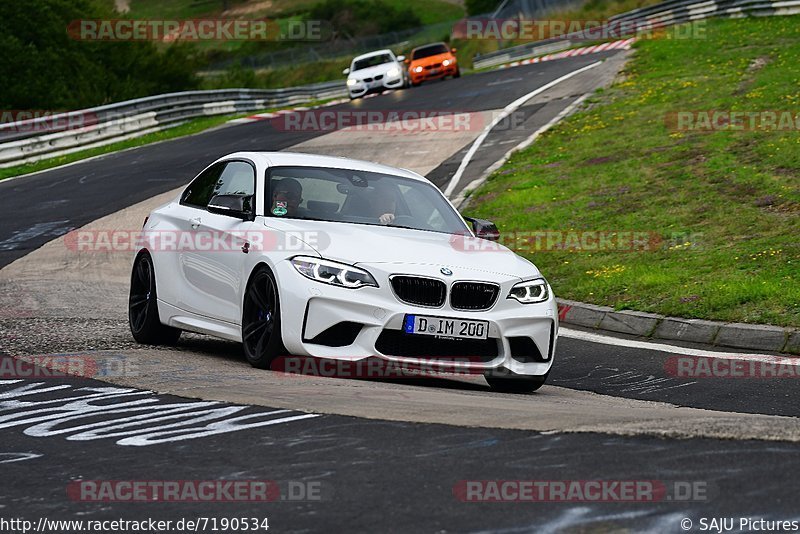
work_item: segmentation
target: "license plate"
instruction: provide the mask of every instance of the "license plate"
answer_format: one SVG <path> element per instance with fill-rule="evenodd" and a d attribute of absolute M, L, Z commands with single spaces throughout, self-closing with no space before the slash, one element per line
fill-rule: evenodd
<path fill-rule="evenodd" d="M 435 75 L 439 73 L 440 72 L 439 69 L 431 69 L 430 72 L 431 75 Z"/>
<path fill-rule="evenodd" d="M 406 334 L 427 335 L 442 337 L 474 339 L 486 339 L 488 336 L 488 322 L 479 320 L 454 319 L 441 317 L 418 315 L 406 315 L 404 319 L 404 324 L 403 329 Z"/>

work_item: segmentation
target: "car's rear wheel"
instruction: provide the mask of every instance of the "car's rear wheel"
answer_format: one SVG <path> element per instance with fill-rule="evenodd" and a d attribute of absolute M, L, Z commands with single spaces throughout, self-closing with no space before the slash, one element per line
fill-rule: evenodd
<path fill-rule="evenodd" d="M 491 388 L 499 392 L 514 393 L 528 393 L 536 391 L 544 385 L 548 377 L 549 372 L 544 375 L 536 376 L 511 375 L 499 376 L 490 374 L 484 375 Z"/>
<path fill-rule="evenodd" d="M 155 345 L 171 345 L 176 343 L 182 332 L 178 329 L 167 326 L 161 323 L 158 311 L 155 273 L 152 259 L 147 252 L 143 252 L 137 257 L 132 270 L 128 312 L 130 330 L 135 340 L 140 343 Z"/>
<path fill-rule="evenodd" d="M 265 266 L 261 266 L 253 274 L 246 290 L 244 298 L 242 318 L 242 336 L 244 351 L 247 361 L 256 368 L 267 369 L 275 358 L 285 352 L 280 332 L 280 306 L 276 283 L 271 271 Z"/>

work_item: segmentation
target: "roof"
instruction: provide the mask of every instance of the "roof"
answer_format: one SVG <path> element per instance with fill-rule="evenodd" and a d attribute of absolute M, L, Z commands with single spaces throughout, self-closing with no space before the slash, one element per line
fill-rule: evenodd
<path fill-rule="evenodd" d="M 312 154 L 293 152 L 268 152 L 239 152 L 227 155 L 226 158 L 233 157 L 244 157 L 255 160 L 260 159 L 268 166 L 304 166 L 325 167 L 363 171 L 368 171 L 396 175 L 423 181 L 429 181 L 418 174 L 408 170 L 366 161 L 334 156 Z"/>
<path fill-rule="evenodd" d="M 393 54 L 392 50 L 386 49 L 382 49 L 384 50 L 379 50 L 367 53 L 354 57 L 353 60 L 354 61 L 365 58 L 384 54 Z"/>

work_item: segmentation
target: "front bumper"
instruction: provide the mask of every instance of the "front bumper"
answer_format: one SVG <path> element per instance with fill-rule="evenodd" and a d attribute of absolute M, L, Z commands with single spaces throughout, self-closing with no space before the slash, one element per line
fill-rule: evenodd
<path fill-rule="evenodd" d="M 416 84 L 433 79 L 438 79 L 447 76 L 451 76 L 455 75 L 458 69 L 457 64 L 451 64 L 446 67 L 441 67 L 437 69 L 427 69 L 423 68 L 422 72 L 414 72 L 414 69 L 410 69 L 409 73 L 411 81 Z"/>
<path fill-rule="evenodd" d="M 353 290 L 316 282 L 303 277 L 286 260 L 276 265 L 281 305 L 282 337 L 287 350 L 294 355 L 353 361 L 376 357 L 411 365 L 425 365 L 438 361 L 446 362 L 450 367 L 474 372 L 507 371 L 520 375 L 544 375 L 551 368 L 558 332 L 558 314 L 554 296 L 544 303 L 524 304 L 505 297 L 519 278 L 493 275 L 490 282 L 500 283 L 500 292 L 494 305 L 488 310 L 470 311 L 452 309 L 447 302 L 439 308 L 410 305 L 399 300 L 390 287 L 389 276 L 393 274 L 415 275 L 439 279 L 448 284 L 461 280 L 478 280 L 474 273 L 467 278 L 445 277 L 439 273 L 440 265 L 400 265 L 384 264 L 360 265 L 374 276 L 380 287 L 369 287 Z M 476 319 L 488 321 L 488 338 L 486 342 L 474 343 L 467 340 L 438 339 L 426 336 L 423 343 L 419 335 L 402 333 L 405 314 L 425 315 L 457 319 Z M 420 343 L 431 348 L 431 355 L 421 355 L 417 349 Z M 463 346 L 465 354 L 458 354 Z"/>
<path fill-rule="evenodd" d="M 403 84 L 403 77 L 402 74 L 394 77 L 389 77 L 385 75 L 379 80 L 372 80 L 366 83 L 364 80 L 360 80 L 354 85 L 348 85 L 348 91 L 351 98 L 361 97 L 371 93 L 377 93 L 385 90 L 402 88 Z"/>

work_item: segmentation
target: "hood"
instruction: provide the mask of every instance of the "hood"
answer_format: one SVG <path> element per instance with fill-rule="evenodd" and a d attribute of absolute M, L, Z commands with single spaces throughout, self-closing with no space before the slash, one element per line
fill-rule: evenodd
<path fill-rule="evenodd" d="M 306 241 L 321 257 L 350 264 L 385 264 L 430 265 L 458 270 L 499 274 L 515 278 L 528 278 L 539 276 L 539 271 L 532 263 L 499 244 L 479 238 L 400 228 L 345 223 L 265 218 L 266 225 L 277 230 L 309 236 Z"/>
<path fill-rule="evenodd" d="M 446 59 L 454 60 L 456 58 L 450 53 L 443 53 L 438 55 L 430 56 L 411 61 L 409 67 L 418 66 L 423 66 L 432 64 L 436 63 L 440 63 Z"/>
<path fill-rule="evenodd" d="M 348 77 L 360 80 L 369 77 L 373 77 L 377 75 L 385 74 L 389 70 L 393 68 L 399 68 L 402 72 L 402 68 L 399 67 L 397 63 L 392 62 L 374 66 L 365 69 L 361 69 L 350 73 Z"/>

